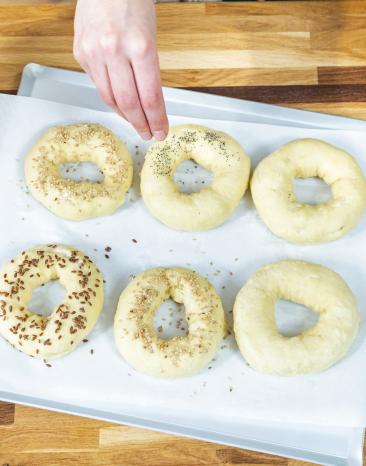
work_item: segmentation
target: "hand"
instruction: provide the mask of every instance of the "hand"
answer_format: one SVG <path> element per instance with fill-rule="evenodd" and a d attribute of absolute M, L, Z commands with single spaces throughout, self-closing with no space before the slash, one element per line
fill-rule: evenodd
<path fill-rule="evenodd" d="M 130 122 L 145 140 L 151 139 L 152 135 L 158 140 L 164 140 L 168 132 L 168 122 L 162 92 L 159 65 L 156 44 L 155 5 L 152 0 L 78 0 L 76 9 L 75 22 L 74 55 L 76 59 L 93 80 L 99 93 L 107 105 L 111 106 L 116 112 Z"/>

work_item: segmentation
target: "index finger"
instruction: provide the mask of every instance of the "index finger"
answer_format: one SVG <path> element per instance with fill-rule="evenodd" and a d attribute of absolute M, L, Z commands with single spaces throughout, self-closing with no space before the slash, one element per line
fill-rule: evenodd
<path fill-rule="evenodd" d="M 154 53 L 142 58 L 133 59 L 131 66 L 133 70 L 135 78 L 136 86 L 139 96 L 140 101 L 151 131 L 156 140 L 163 140 L 167 136 L 169 127 L 165 104 L 163 96 L 159 65 L 157 53 Z"/>

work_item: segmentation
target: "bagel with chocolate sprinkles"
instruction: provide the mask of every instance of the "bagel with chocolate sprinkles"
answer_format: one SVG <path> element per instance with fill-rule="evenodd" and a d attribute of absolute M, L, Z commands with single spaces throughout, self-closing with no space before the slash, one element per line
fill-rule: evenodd
<path fill-rule="evenodd" d="M 31 356 L 48 360 L 62 356 L 75 349 L 78 343 L 86 337 L 95 325 L 103 306 L 104 292 L 103 280 L 100 271 L 89 257 L 75 249 L 64 245 L 50 244 L 35 247 L 21 253 L 0 269 L 0 335 L 17 349 Z M 65 300 L 52 311 L 51 315 L 47 317 L 31 312 L 27 307 L 32 297 L 33 290 L 51 280 L 58 279 L 66 290 Z"/>
<path fill-rule="evenodd" d="M 212 360 L 222 339 L 225 335 L 226 327 L 224 312 L 220 298 L 209 281 L 192 271 L 184 268 L 155 268 L 145 271 L 132 280 L 122 293 L 120 297 L 115 317 L 114 328 L 115 339 L 119 351 L 126 361 L 136 370 L 151 376 L 166 378 L 189 376 L 199 372 Z M 163 302 L 169 298 L 184 304 L 189 330 L 188 336 L 177 336 L 169 340 L 160 339 L 153 325 L 153 319 L 156 311 Z"/>
<path fill-rule="evenodd" d="M 196 231 L 204 231 L 221 225 L 229 216 L 238 205 L 247 188 L 250 169 L 250 160 L 239 143 L 225 133 L 197 125 L 187 124 L 171 128 L 168 137 L 163 141 L 154 143 L 147 152 L 141 175 L 141 190 L 144 201 L 153 216 L 169 227 L 177 230 Z M 213 179 L 210 185 L 195 193 L 181 193 L 173 178 L 176 169 L 182 162 L 191 159 L 213 173 Z"/>
<path fill-rule="evenodd" d="M 127 191 L 132 184 L 133 167 L 132 160 L 125 144 L 120 140 L 108 129 L 98 124 L 91 124 L 87 123 L 53 127 L 47 130 L 26 156 L 25 163 L 25 177 L 29 190 L 33 197 L 53 213 L 58 216 L 70 220 L 79 221 L 94 217 L 112 214 L 123 202 Z M 60 165 L 74 162 L 92 162 L 98 167 L 104 176 L 104 180 L 100 182 L 82 181 L 74 181 L 63 177 L 60 172 Z"/>

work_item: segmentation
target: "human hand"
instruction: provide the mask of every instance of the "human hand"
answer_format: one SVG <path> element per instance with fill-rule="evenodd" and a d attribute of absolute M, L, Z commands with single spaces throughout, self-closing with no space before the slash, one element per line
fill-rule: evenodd
<path fill-rule="evenodd" d="M 168 132 L 168 123 L 162 91 L 158 58 L 156 46 L 155 8 L 153 0 L 78 0 L 76 9 L 75 20 L 74 55 L 77 61 L 93 80 L 99 93 L 107 105 L 111 106 L 116 112 L 130 122 L 136 129 L 143 139 L 148 140 L 153 136 L 158 140 L 164 140 Z"/>

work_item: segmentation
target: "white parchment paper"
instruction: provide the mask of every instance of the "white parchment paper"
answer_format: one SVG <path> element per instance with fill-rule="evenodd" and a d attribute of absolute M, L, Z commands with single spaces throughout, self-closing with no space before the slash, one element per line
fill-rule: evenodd
<path fill-rule="evenodd" d="M 82 344 L 70 355 L 52 362 L 50 367 L 13 349 L 0 338 L 0 390 L 7 391 L 122 413 L 141 415 L 151 418 L 162 414 L 171 421 L 203 418 L 237 422 L 249 419 L 349 426 L 362 426 L 366 424 L 366 347 L 365 339 L 366 269 L 366 215 L 352 232 L 336 242 L 313 246 L 292 245 L 272 235 L 258 217 L 248 192 L 234 213 L 223 226 L 205 233 L 189 233 L 170 230 L 152 217 L 144 205 L 139 192 L 139 173 L 148 144 L 143 142 L 128 125 L 116 115 L 23 97 L 0 95 L 0 262 L 5 263 L 21 250 L 43 243 L 61 243 L 70 244 L 91 256 L 101 268 L 106 281 L 106 296 L 104 310 L 88 342 Z M 113 338 L 113 319 L 119 295 L 133 275 L 153 266 L 187 266 L 208 277 L 221 295 L 229 322 L 236 294 L 253 272 L 265 263 L 286 258 L 299 258 L 320 263 L 332 268 L 343 276 L 357 297 L 362 320 L 359 335 L 348 355 L 331 369 L 319 374 L 289 378 L 260 375 L 247 366 L 240 353 L 232 336 L 225 339 L 209 369 L 194 377 L 170 381 L 158 380 L 137 373 L 127 365 L 117 352 Z M 26 152 L 48 126 L 86 121 L 100 123 L 108 127 L 127 143 L 135 162 L 134 184 L 130 191 L 127 202 L 111 216 L 77 223 L 57 218 L 34 200 L 28 193 L 24 182 L 23 163 Z M 359 132 L 318 130 L 173 117 L 169 119 L 172 125 L 189 121 L 226 131 L 241 143 L 251 158 L 254 167 L 261 159 L 286 142 L 300 137 L 317 137 L 347 150 L 355 156 L 366 173 L 365 135 Z M 182 168 L 176 177 L 185 189 L 190 185 L 195 189 L 207 178 L 192 164 Z M 291 327 L 301 327 L 302 321 L 288 319 L 285 312 L 279 325 L 291 333 Z M 322 188 L 314 184 L 320 200 L 327 194 Z M 108 260 L 105 256 L 107 246 L 112 247 Z M 285 306 L 291 315 L 293 308 Z"/>

